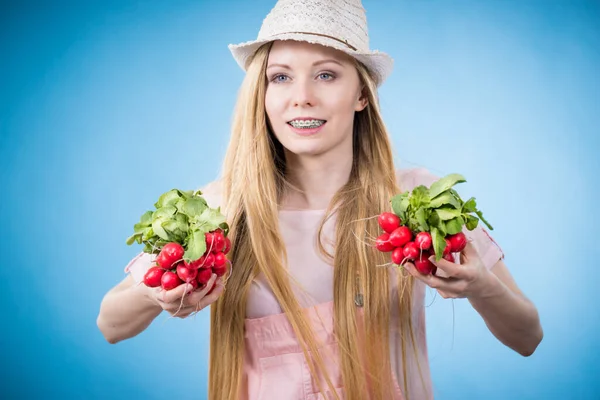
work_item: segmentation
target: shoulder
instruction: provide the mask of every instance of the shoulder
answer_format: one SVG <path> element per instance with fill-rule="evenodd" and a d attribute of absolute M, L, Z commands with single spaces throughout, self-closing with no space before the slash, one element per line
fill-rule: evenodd
<path fill-rule="evenodd" d="M 203 185 L 198 189 L 202 192 L 202 196 L 206 201 L 211 208 L 216 208 L 224 206 L 223 201 L 223 185 L 221 180 L 216 180 Z"/>
<path fill-rule="evenodd" d="M 433 173 L 428 169 L 424 167 L 412 167 L 410 168 L 400 168 L 396 169 L 396 173 L 398 184 L 402 191 L 411 191 L 415 187 L 420 185 L 424 185 L 428 187 L 440 177 Z"/>

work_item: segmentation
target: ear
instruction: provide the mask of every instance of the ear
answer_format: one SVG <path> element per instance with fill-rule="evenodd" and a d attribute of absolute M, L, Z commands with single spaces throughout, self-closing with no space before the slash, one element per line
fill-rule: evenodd
<path fill-rule="evenodd" d="M 368 99 L 366 91 L 363 87 L 360 93 L 360 97 L 357 99 L 355 107 L 355 111 L 358 112 L 362 111 L 368 104 Z"/>

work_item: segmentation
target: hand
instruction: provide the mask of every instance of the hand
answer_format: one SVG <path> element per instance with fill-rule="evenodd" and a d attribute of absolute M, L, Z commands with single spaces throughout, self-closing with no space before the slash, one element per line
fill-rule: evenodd
<path fill-rule="evenodd" d="M 203 309 L 218 299 L 218 298 L 225 289 L 220 277 L 218 280 L 216 274 L 212 274 L 211 278 L 203 288 L 192 291 L 193 286 L 189 284 L 183 284 L 174 289 L 167 291 L 159 287 L 155 288 L 150 288 L 149 297 L 164 310 L 168 312 L 175 317 L 184 318 Z M 215 284 L 216 286 L 210 295 L 206 295 Z"/>
<path fill-rule="evenodd" d="M 485 267 L 473 245 L 469 241 L 461 254 L 461 264 L 453 263 L 442 258 L 438 261 L 435 261 L 435 256 L 431 256 L 429 259 L 438 269 L 443 271 L 447 277 L 436 276 L 432 275 L 424 275 L 417 271 L 413 263 L 408 262 L 403 265 L 411 275 L 420 280 L 430 287 L 436 289 L 443 298 L 470 298 L 483 296 L 489 285 L 493 274 Z"/>

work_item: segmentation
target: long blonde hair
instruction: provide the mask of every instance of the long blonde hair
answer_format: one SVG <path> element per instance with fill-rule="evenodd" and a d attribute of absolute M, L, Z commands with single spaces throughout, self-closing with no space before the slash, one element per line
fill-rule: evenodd
<path fill-rule="evenodd" d="M 266 69 L 271 43 L 258 50 L 248 68 L 240 92 L 233 119 L 231 140 L 225 158 L 222 181 L 224 205 L 230 225 L 231 251 L 229 255 L 233 267 L 227 281 L 227 290 L 211 307 L 210 357 L 208 390 L 210 400 L 230 400 L 239 398 L 244 352 L 244 323 L 248 289 L 259 273 L 263 274 L 295 332 L 313 376 L 322 375 L 331 393 L 336 393 L 318 350 L 319 346 L 294 294 L 285 268 L 287 257 L 279 229 L 278 217 L 279 205 L 286 181 L 283 149 L 270 130 L 265 111 Z M 389 269 L 376 267 L 389 262 L 389 254 L 383 254 L 364 244 L 358 237 L 376 237 L 379 229 L 375 216 L 390 207 L 389 199 L 400 190 L 397 183 L 390 141 L 379 110 L 376 87 L 368 70 L 361 63 L 355 63 L 369 103 L 364 110 L 355 114 L 354 127 L 353 164 L 349 180 L 334 197 L 319 230 L 319 238 L 326 219 L 336 212 L 335 254 L 327 254 L 320 240 L 320 250 L 333 261 L 334 269 L 334 303 L 335 333 L 340 350 L 340 364 L 346 400 L 387 399 L 392 397 L 389 338 L 391 298 Z M 413 279 L 399 274 L 398 303 L 401 317 L 400 326 L 404 335 L 401 345 L 404 360 L 407 340 L 414 340 L 411 317 Z M 360 318 L 354 297 L 359 291 L 364 297 L 364 316 Z M 407 388 L 407 372 L 405 367 L 403 383 Z"/>

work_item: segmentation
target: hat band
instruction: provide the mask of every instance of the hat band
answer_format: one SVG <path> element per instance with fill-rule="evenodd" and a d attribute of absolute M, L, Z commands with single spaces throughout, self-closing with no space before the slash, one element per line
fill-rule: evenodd
<path fill-rule="evenodd" d="M 272 36 L 271 37 L 279 36 L 277 35 L 294 34 L 302 34 L 319 36 L 331 39 L 339 42 L 346 45 L 348 47 L 352 50 L 355 51 L 359 51 L 355 47 L 351 45 L 345 40 L 340 39 L 329 35 L 319 33 L 307 32 L 282 32 Z"/>

